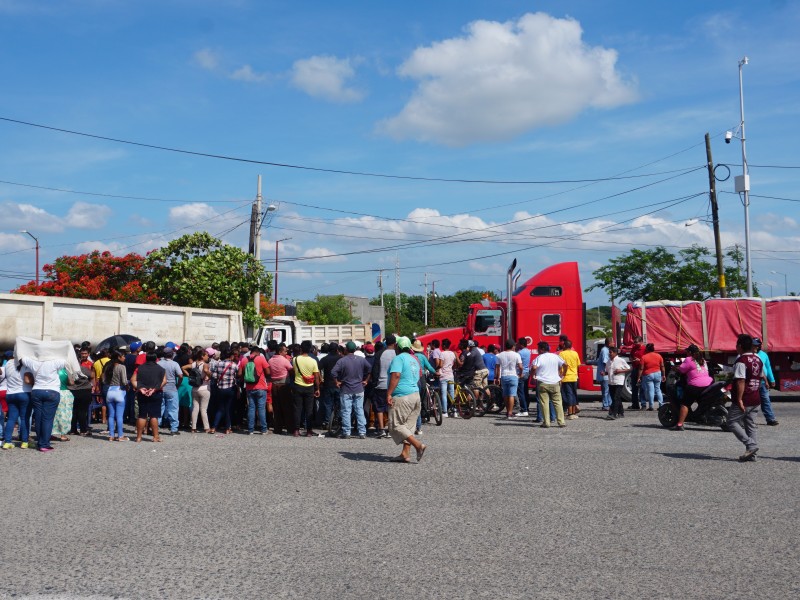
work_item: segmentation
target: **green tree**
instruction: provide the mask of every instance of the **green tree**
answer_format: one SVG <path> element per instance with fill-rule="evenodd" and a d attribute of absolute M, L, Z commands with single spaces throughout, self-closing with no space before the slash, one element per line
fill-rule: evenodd
<path fill-rule="evenodd" d="M 271 279 L 260 262 L 239 248 L 226 244 L 204 231 L 185 235 L 148 254 L 145 265 L 150 271 L 149 285 L 166 304 L 242 311 L 244 322 L 249 326 L 257 326 L 262 322 L 253 305 L 253 299 L 256 292 L 262 292 L 268 296 L 271 292 Z"/>
<path fill-rule="evenodd" d="M 680 251 L 675 256 L 662 246 L 646 250 L 633 249 L 629 253 L 610 260 L 609 264 L 594 271 L 596 282 L 585 291 L 601 288 L 616 301 L 655 300 L 667 299 L 674 300 L 702 300 L 717 295 L 719 291 L 715 261 L 710 251 L 703 247 L 695 245 Z M 725 268 L 729 296 L 741 296 L 741 271 L 735 266 L 730 265 Z M 726 254 L 729 261 L 736 261 L 735 250 Z"/>
<path fill-rule="evenodd" d="M 301 302 L 297 309 L 297 318 L 315 325 L 340 324 L 351 323 L 353 320 L 348 302 L 343 295 L 339 295 L 325 296 L 317 295 L 314 300 Z"/>

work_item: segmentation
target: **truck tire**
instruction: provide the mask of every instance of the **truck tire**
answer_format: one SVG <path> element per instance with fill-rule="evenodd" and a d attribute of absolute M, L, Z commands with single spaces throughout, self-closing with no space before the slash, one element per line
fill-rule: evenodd
<path fill-rule="evenodd" d="M 630 403 L 632 400 L 632 384 L 631 380 L 630 373 L 626 374 L 624 385 L 620 391 L 620 397 L 623 403 Z"/>

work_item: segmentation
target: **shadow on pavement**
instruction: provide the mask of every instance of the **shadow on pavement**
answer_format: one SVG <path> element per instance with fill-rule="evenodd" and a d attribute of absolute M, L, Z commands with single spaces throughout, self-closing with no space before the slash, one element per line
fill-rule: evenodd
<path fill-rule="evenodd" d="M 734 458 L 712 456 L 707 454 L 695 453 L 669 453 L 657 452 L 654 454 L 659 454 L 665 457 L 670 458 L 697 460 L 729 461 L 738 461 Z"/>
<path fill-rule="evenodd" d="M 340 451 L 339 454 L 346 459 L 355 461 L 378 462 L 387 462 L 391 457 L 384 454 L 379 454 L 371 452 L 354 452 Z"/>
<path fill-rule="evenodd" d="M 795 456 L 791 457 L 765 457 L 759 456 L 759 459 L 764 459 L 780 461 L 795 462 L 800 462 L 800 457 Z"/>

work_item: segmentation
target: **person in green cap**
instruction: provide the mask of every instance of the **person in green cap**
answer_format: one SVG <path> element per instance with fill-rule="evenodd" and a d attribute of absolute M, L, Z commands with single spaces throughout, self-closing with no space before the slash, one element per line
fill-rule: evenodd
<path fill-rule="evenodd" d="M 411 343 L 408 337 L 397 337 L 396 348 L 397 354 L 389 366 L 389 382 L 387 392 L 389 408 L 389 432 L 396 444 L 403 444 L 400 455 L 389 460 L 393 462 L 410 463 L 410 448 L 415 447 L 417 462 L 421 460 L 427 447 L 414 437 L 414 431 L 421 408 L 421 402 L 418 385 L 420 374 L 420 366 L 416 359 L 410 354 Z"/>

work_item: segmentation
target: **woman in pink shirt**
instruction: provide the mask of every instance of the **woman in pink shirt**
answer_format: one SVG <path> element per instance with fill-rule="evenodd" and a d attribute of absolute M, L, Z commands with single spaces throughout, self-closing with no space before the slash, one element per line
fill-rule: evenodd
<path fill-rule="evenodd" d="M 683 395 L 680 408 L 678 421 L 675 428 L 677 430 L 683 430 L 683 424 L 690 408 L 694 402 L 696 402 L 703 390 L 714 382 L 713 378 L 709 374 L 707 364 L 698 346 L 693 344 L 688 347 L 686 351 L 688 355 L 686 359 L 679 365 L 677 369 L 680 374 L 685 376 L 686 381 L 683 387 Z"/>
<path fill-rule="evenodd" d="M 272 386 L 272 420 L 274 433 L 281 433 L 285 427 L 288 431 L 291 420 L 289 415 L 291 400 L 291 388 L 287 384 L 291 381 L 290 373 L 293 369 L 292 362 L 287 358 L 288 350 L 285 344 L 281 344 L 277 352 L 269 361 Z"/>

